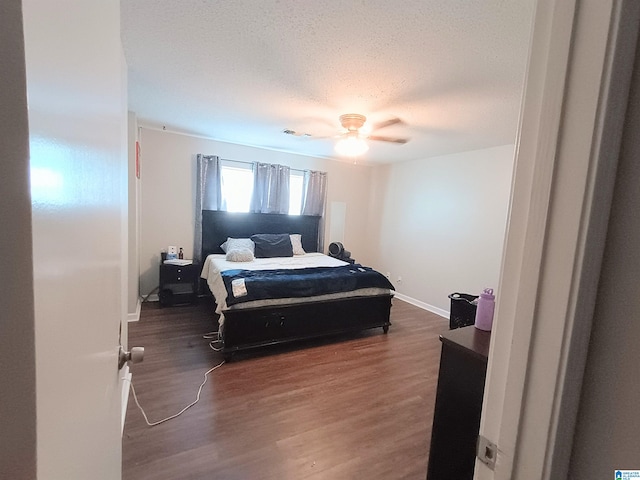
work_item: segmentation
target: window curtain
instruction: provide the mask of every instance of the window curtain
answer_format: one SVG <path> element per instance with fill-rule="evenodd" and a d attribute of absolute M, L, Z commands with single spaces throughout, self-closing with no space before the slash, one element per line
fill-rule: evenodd
<path fill-rule="evenodd" d="M 194 261 L 200 261 L 202 246 L 202 210 L 226 210 L 226 205 L 222 198 L 222 188 L 220 160 L 218 156 L 197 154 L 196 191 L 196 202 L 195 221 L 194 244 L 194 251 L 193 255 Z"/>
<path fill-rule="evenodd" d="M 318 245 L 320 253 L 324 251 L 324 218 L 327 190 L 327 172 L 305 170 L 304 175 L 303 197 L 302 210 L 302 215 L 310 215 L 321 216 L 319 224 L 319 232 Z"/>
<path fill-rule="evenodd" d="M 253 192 L 250 207 L 250 211 L 256 213 L 270 213 L 289 214 L 290 168 L 282 165 L 254 162 L 253 166 L 254 182 Z"/>

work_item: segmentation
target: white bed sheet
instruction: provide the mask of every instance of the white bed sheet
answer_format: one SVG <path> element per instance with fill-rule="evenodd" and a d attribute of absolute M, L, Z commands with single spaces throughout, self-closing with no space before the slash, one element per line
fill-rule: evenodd
<path fill-rule="evenodd" d="M 365 288 L 352 291 L 301 298 L 286 298 L 250 301 L 229 307 L 226 304 L 227 293 L 220 273 L 227 270 L 239 269 L 252 270 L 270 270 L 286 268 L 294 269 L 312 267 L 334 267 L 348 265 L 348 263 L 320 253 L 305 253 L 307 254 L 287 257 L 257 258 L 250 262 L 228 262 L 224 254 L 210 254 L 205 260 L 201 274 L 201 278 L 205 279 L 216 300 L 217 305 L 216 313 L 220 314 L 220 324 L 222 325 L 224 318 L 224 311 L 230 309 L 252 308 L 271 305 L 281 305 L 313 301 L 365 296 L 393 294 L 392 290 L 381 288 Z"/>

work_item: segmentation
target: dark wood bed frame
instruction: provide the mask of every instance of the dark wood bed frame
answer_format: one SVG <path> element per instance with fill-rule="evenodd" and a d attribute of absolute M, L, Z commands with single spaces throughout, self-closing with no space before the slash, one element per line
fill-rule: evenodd
<path fill-rule="evenodd" d="M 271 345 L 317 337 L 381 327 L 384 333 L 388 333 L 392 294 L 308 302 L 295 304 L 224 311 L 225 317 L 222 354 L 229 360 L 235 352 Z M 204 210 L 202 221 L 202 261 L 211 253 L 223 253 L 220 246 L 228 237 L 247 238 L 256 233 L 301 233 L 303 248 L 308 252 L 318 252 L 320 217 L 273 214 L 237 213 Z"/>

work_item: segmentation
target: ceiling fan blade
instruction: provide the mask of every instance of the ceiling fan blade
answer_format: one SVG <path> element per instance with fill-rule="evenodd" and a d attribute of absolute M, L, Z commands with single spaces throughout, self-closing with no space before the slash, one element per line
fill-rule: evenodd
<path fill-rule="evenodd" d="M 343 136 L 343 134 L 327 135 L 317 135 L 311 134 L 310 133 L 309 138 L 314 139 L 331 139 L 331 138 L 335 139 L 339 138 Z"/>
<path fill-rule="evenodd" d="M 285 134 L 298 137 L 305 136 L 310 136 L 310 134 L 301 131 L 297 131 L 290 129 L 285 129 L 281 132 Z"/>
<path fill-rule="evenodd" d="M 296 137 L 301 137 L 315 139 L 339 138 L 342 134 L 327 134 L 317 135 L 314 133 L 310 133 L 303 131 L 289 129 L 285 129 L 281 131 L 284 134 Z"/>
<path fill-rule="evenodd" d="M 400 118 L 396 117 L 378 123 L 374 125 L 373 124 L 372 131 L 373 131 L 391 126 L 399 123 L 403 123 L 403 122 Z"/>
<path fill-rule="evenodd" d="M 369 136 L 368 139 L 377 141 L 392 142 L 392 143 L 405 144 L 410 140 L 406 138 L 405 138 L 383 137 L 385 136 Z"/>

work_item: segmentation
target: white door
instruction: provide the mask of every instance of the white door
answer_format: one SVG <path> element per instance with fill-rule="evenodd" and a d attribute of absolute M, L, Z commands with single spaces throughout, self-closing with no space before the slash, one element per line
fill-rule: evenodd
<path fill-rule="evenodd" d="M 37 446 L 38 479 L 119 479 L 121 475 L 121 384 L 118 366 L 119 331 L 124 314 L 123 281 L 126 262 L 126 148 L 126 77 L 120 39 L 119 0 L 22 0 L 23 11 L 28 107 L 33 239 L 36 372 Z"/>

